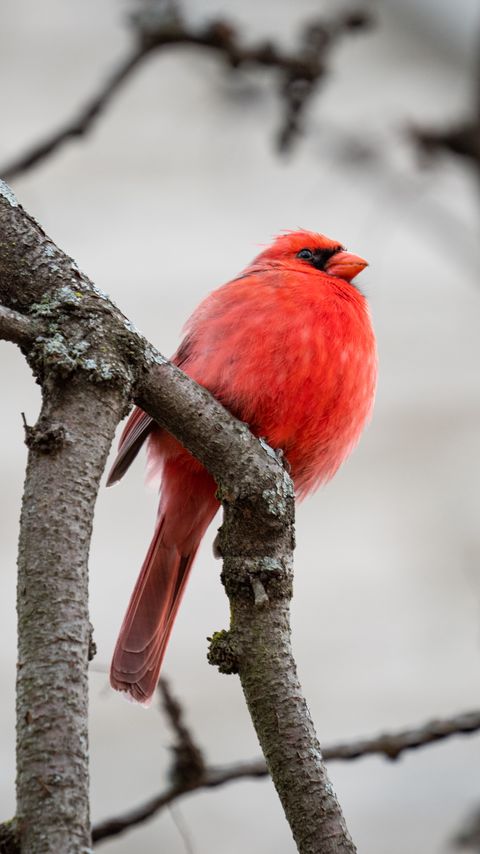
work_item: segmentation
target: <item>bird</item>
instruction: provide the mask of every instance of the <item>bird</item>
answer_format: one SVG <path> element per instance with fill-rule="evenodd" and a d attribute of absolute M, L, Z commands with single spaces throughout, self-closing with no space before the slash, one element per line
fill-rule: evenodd
<path fill-rule="evenodd" d="M 364 259 L 349 252 L 339 242 L 313 231 L 299 230 L 283 232 L 235 278 L 207 295 L 185 325 L 185 336 L 171 361 L 200 385 L 208 389 L 235 417 L 248 424 L 252 433 L 283 454 L 293 480 L 296 497 L 300 499 L 330 479 L 357 443 L 372 410 L 377 378 L 376 344 L 367 299 L 353 281 L 368 264 Z M 173 625 L 200 542 L 219 507 L 214 478 L 181 444 L 139 407 L 134 408 L 121 435 L 117 455 L 108 477 L 107 486 L 120 480 L 146 441 L 149 478 L 160 479 L 160 498 L 154 533 L 120 629 L 111 664 L 110 681 L 113 688 L 144 705 L 148 705 L 155 690 Z"/>

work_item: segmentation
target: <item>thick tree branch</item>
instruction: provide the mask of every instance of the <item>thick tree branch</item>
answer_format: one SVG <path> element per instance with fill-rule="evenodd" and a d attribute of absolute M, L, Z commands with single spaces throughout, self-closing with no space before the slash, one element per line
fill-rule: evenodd
<path fill-rule="evenodd" d="M 238 673 L 260 743 L 300 852 L 306 854 L 354 851 L 322 759 L 320 749 L 298 680 L 290 646 L 289 601 L 291 596 L 294 504 L 291 482 L 273 452 L 258 454 L 259 443 L 244 424 L 236 421 L 212 399 L 201 400 L 199 391 L 181 372 L 170 365 L 153 364 L 140 379 L 136 402 L 185 444 L 212 474 L 219 485 L 218 493 L 224 507 L 224 523 L 221 530 L 220 545 L 224 561 L 222 578 L 230 600 L 232 620 L 230 632 L 220 632 L 213 638 L 209 658 L 224 673 Z M 266 595 L 262 606 L 256 605 L 255 588 L 260 583 Z M 207 441 L 199 422 L 212 428 Z M 180 387 L 184 390 L 180 400 L 178 393 Z"/>
<path fill-rule="evenodd" d="M 87 751 L 88 736 L 87 675 L 90 632 L 88 616 L 88 556 L 95 499 L 111 441 L 124 406 L 124 397 L 121 391 L 74 379 L 68 383 L 51 383 L 43 389 L 43 407 L 36 427 L 29 431 L 29 455 L 20 530 L 17 608 L 18 614 L 17 741 L 17 823 L 21 832 L 22 852 L 82 851 L 90 847 Z"/>
<path fill-rule="evenodd" d="M 270 41 L 249 47 L 241 44 L 232 26 L 222 19 L 195 29 L 184 20 L 179 11 L 169 9 L 166 14 L 151 14 L 141 13 L 132 17 L 135 43 L 130 52 L 88 102 L 58 129 L 22 154 L 0 168 L 0 175 L 11 180 L 46 159 L 70 139 L 86 135 L 114 97 L 123 83 L 128 79 L 147 56 L 168 47 L 190 46 L 219 54 L 232 70 L 247 66 L 272 68 L 281 75 L 281 92 L 285 107 L 285 119 L 278 136 L 278 145 L 281 150 L 288 148 L 301 130 L 301 118 L 305 107 L 317 85 L 327 72 L 326 61 L 329 49 L 346 32 L 367 28 L 372 21 L 364 10 L 353 10 L 339 13 L 329 21 L 314 21 L 305 26 L 303 35 L 296 53 L 288 53 Z"/>
<path fill-rule="evenodd" d="M 229 632 L 217 632 L 212 641 L 209 658 L 222 672 L 239 674 L 250 713 L 264 754 L 300 852 L 306 854 L 354 851 L 322 759 L 320 748 L 298 679 L 290 645 L 289 602 L 291 597 L 294 505 L 291 481 L 270 449 L 267 455 L 258 453 L 259 444 L 245 425 L 232 419 L 213 399 L 200 403 L 198 391 L 182 373 L 170 365 L 153 365 L 140 380 L 136 402 L 185 444 L 202 462 L 217 481 L 224 510 L 224 522 L 220 534 L 220 549 L 224 560 L 222 578 L 230 601 L 232 622 Z M 199 421 L 214 427 L 207 443 L 198 428 Z M 259 584 L 264 594 L 261 603 L 256 594 Z M 180 385 L 183 389 L 182 399 L 177 399 Z"/>
<path fill-rule="evenodd" d="M 78 854 L 88 845 L 88 781 L 86 740 L 87 666 L 90 634 L 87 607 L 87 559 L 94 503 L 103 462 L 126 401 L 132 397 L 200 459 L 217 481 L 225 515 L 221 538 L 224 567 L 223 579 L 232 605 L 232 631 L 218 635 L 210 653 L 222 670 L 239 673 L 257 733 L 301 854 L 336 854 L 355 851 L 326 772 L 313 726 L 301 693 L 290 648 L 289 601 L 291 593 L 294 505 L 292 483 L 273 451 L 259 441 L 203 389 L 171 365 L 138 334 L 121 313 L 46 236 L 37 223 L 23 211 L 9 190 L 0 185 L 0 304 L 48 320 L 48 334 L 37 339 L 26 357 L 42 385 L 44 404 L 30 452 L 22 522 L 19 564 L 19 662 L 17 719 L 18 816 L 22 853 L 35 854 L 65 850 Z M 253 592 L 260 584 L 265 592 L 261 602 Z"/>
<path fill-rule="evenodd" d="M 137 807 L 124 813 L 101 822 L 94 826 L 92 835 L 94 842 L 99 842 L 121 833 L 151 818 L 168 805 L 180 798 L 200 789 L 211 788 L 247 778 L 260 778 L 268 776 L 268 770 L 264 759 L 260 758 L 249 762 L 238 762 L 222 767 L 203 765 L 203 770 L 200 775 L 196 764 L 196 776 L 190 775 L 180 779 L 175 773 L 171 785 L 158 795 L 149 799 Z M 396 759 L 404 752 L 427 746 L 455 735 L 472 734 L 480 731 L 480 711 L 474 711 L 449 718 L 431 721 L 408 729 L 326 746 L 322 751 L 325 762 L 351 760 L 374 755 L 380 755 L 392 760 Z M 194 744 L 191 734 L 188 732 L 188 742 Z M 169 714 L 170 721 L 175 725 L 175 719 Z M 183 742 L 181 733 L 177 741 Z M 189 752 L 185 748 L 183 756 Z M 177 717 L 179 712 L 177 703 Z"/>
<path fill-rule="evenodd" d="M 29 454 L 20 527 L 17 599 L 18 621 L 17 715 L 17 813 L 15 825 L 22 853 L 39 854 L 62 851 L 79 854 L 89 848 L 87 669 L 90 640 L 87 563 L 96 493 L 114 432 L 123 413 L 129 392 L 128 374 L 118 348 L 110 341 L 94 290 L 90 293 L 70 260 L 53 246 L 37 224 L 22 210 L 9 190 L 0 186 L 0 301 L 18 322 L 18 308 L 33 319 L 22 325 L 23 332 L 48 323 L 48 332 L 22 340 L 23 350 L 42 385 L 43 407 L 35 427 L 26 429 Z M 83 310 L 83 296 L 93 310 Z M 89 316 L 95 329 L 88 327 Z"/>

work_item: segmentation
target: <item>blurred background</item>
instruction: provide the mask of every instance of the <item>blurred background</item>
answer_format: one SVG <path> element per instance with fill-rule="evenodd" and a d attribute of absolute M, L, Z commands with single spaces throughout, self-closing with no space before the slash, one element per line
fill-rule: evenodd
<path fill-rule="evenodd" d="M 360 282 L 371 304 L 379 344 L 380 376 L 375 415 L 357 451 L 330 485 L 298 507 L 293 643 L 304 688 L 322 743 L 404 726 L 478 707 L 480 662 L 480 441 L 480 284 L 478 168 L 446 150 L 431 158 L 420 153 L 411 128 L 443 129 L 476 115 L 479 0 L 380 1 L 363 6 L 375 14 L 371 29 L 349 34 L 332 48 L 323 82 L 304 112 L 304 132 L 286 156 L 274 147 L 284 112 L 278 75 L 268 69 L 232 72 L 213 53 L 184 47 L 152 55 L 132 76 L 85 139 L 66 144 L 50 159 L 11 182 L 20 200 L 51 236 L 167 356 L 175 350 L 184 321 L 206 292 L 232 277 L 281 229 L 302 227 L 327 233 L 371 261 Z M 170 733 L 158 710 L 130 706 L 108 688 L 106 672 L 120 622 L 153 529 L 157 498 L 144 485 L 141 459 L 116 489 L 100 491 L 91 554 L 91 613 L 98 650 L 91 672 L 92 809 L 94 821 L 123 811 L 162 789 L 169 762 Z M 4 0 L 0 13 L 0 167 L 75 113 L 129 50 L 128 4 L 115 0 Z M 456 850 L 452 840 L 480 799 L 480 740 L 472 736 L 407 754 L 394 764 L 375 758 L 329 767 L 358 851 L 373 854 L 437 854 Z M 188 720 L 212 763 L 257 756 L 258 748 L 237 678 L 221 676 L 206 663 L 206 636 L 228 624 L 228 609 L 211 548 L 215 525 L 203 544 L 169 649 L 164 671 L 186 708 Z M 271 783 L 263 779 L 191 796 L 153 821 L 102 846 L 106 852 L 157 852 L 293 854 L 294 846 Z M 0 341 L 0 381 L 2 389 L 0 512 L 1 592 L 0 819 L 14 813 L 15 566 L 19 509 L 26 456 L 20 413 L 32 424 L 38 412 L 39 394 L 21 354 L 12 346 Z M 301 30 L 314 16 L 338 14 L 339 2 L 271 0 L 190 0 L 183 5 L 186 17 L 196 25 L 216 15 L 233 23 L 246 43 L 266 36 L 294 51 Z"/>

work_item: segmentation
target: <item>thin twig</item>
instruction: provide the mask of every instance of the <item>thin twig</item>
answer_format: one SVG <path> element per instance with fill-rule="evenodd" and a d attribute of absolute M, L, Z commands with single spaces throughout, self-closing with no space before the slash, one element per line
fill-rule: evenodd
<path fill-rule="evenodd" d="M 152 21 L 140 14 L 133 19 L 136 29 L 134 47 L 87 103 L 59 128 L 22 154 L 0 168 L 0 175 L 9 180 L 30 169 L 50 156 L 69 139 L 86 135 L 108 105 L 122 84 L 130 77 L 146 56 L 165 47 L 187 45 L 213 51 L 223 56 L 232 70 L 245 66 L 268 67 L 278 70 L 283 76 L 281 91 L 285 106 L 285 120 L 278 137 L 280 150 L 286 149 L 300 131 L 301 115 L 317 84 L 326 73 L 325 58 L 329 49 L 344 33 L 369 27 L 371 20 L 364 10 L 339 13 L 329 22 L 312 22 L 306 26 L 297 52 L 290 54 L 277 47 L 272 41 L 266 41 L 254 46 L 241 46 L 232 25 L 221 19 L 197 29 L 190 28 L 178 14 L 174 20 L 160 16 Z"/>
<path fill-rule="evenodd" d="M 370 755 L 382 755 L 391 760 L 397 759 L 403 752 L 426 746 L 435 742 L 442 741 L 455 735 L 472 734 L 480 731 L 480 709 L 472 712 L 462 713 L 450 718 L 435 719 L 418 726 L 392 733 L 386 733 L 370 738 L 360 739 L 344 744 L 340 743 L 331 745 L 323 751 L 325 760 L 350 760 Z"/>
<path fill-rule="evenodd" d="M 425 158 L 429 158 L 436 154 L 445 152 L 461 157 L 474 166 L 480 175 L 480 29 L 477 34 L 476 54 L 477 58 L 473 78 L 473 90 L 474 96 L 472 108 L 461 120 L 442 127 L 410 127 L 410 134 L 419 151 Z"/>
<path fill-rule="evenodd" d="M 188 854 L 194 854 L 194 848 L 191 836 L 184 819 L 178 808 L 171 805 L 169 805 L 168 809 L 174 824 L 184 844 L 185 850 Z"/>
<path fill-rule="evenodd" d="M 33 320 L 18 312 L 4 306 L 0 305 L 0 339 L 6 340 L 14 343 L 20 346 L 26 346 L 30 344 L 41 331 L 40 325 Z"/>
<path fill-rule="evenodd" d="M 393 761 L 406 751 L 421 748 L 456 735 L 474 734 L 480 730 L 480 709 L 448 718 L 435 720 L 404 730 L 327 746 L 322 750 L 325 761 L 346 761 L 379 754 Z M 154 816 L 165 807 L 185 795 L 201 789 L 213 788 L 246 778 L 262 778 L 269 775 L 264 759 L 260 758 L 250 761 L 233 763 L 222 767 L 206 766 L 202 777 L 195 783 L 175 784 L 170 786 L 162 793 L 148 800 L 141 805 L 121 815 L 98 823 L 93 829 L 93 841 L 98 842 L 119 834 Z"/>
<path fill-rule="evenodd" d="M 445 152 L 465 158 L 480 171 L 480 119 L 476 117 L 470 118 L 449 127 L 439 128 L 425 128 L 411 127 L 410 133 L 419 150 L 424 157 L 430 157 L 435 154 Z"/>
<path fill-rule="evenodd" d="M 103 112 L 121 85 L 132 73 L 148 53 L 147 48 L 141 47 L 131 52 L 118 66 L 99 90 L 72 118 L 68 120 L 59 128 L 6 164 L 0 170 L 0 175 L 8 180 L 20 175 L 47 158 L 66 142 L 70 139 L 86 135 Z"/>
<path fill-rule="evenodd" d="M 181 705 L 172 693 L 166 679 L 162 678 L 159 683 L 158 688 L 164 711 L 174 731 L 176 737 L 175 742 L 171 749 L 174 757 L 170 773 L 171 782 L 176 786 L 194 784 L 204 776 L 205 766 L 202 752 L 196 743 L 190 731 L 184 722 L 184 713 Z"/>

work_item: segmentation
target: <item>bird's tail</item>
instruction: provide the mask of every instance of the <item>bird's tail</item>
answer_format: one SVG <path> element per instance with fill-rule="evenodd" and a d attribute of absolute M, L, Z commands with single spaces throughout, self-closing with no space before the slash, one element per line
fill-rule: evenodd
<path fill-rule="evenodd" d="M 128 692 L 133 699 L 147 705 L 155 690 L 164 656 L 173 625 L 186 585 L 192 564 L 204 533 L 218 508 L 213 481 L 203 471 L 203 476 L 195 475 L 196 485 L 176 482 L 174 489 L 168 490 L 168 483 L 163 482 L 169 497 L 163 495 L 155 532 L 136 584 L 119 634 L 112 661 L 110 675 L 111 686 L 117 690 Z"/>

